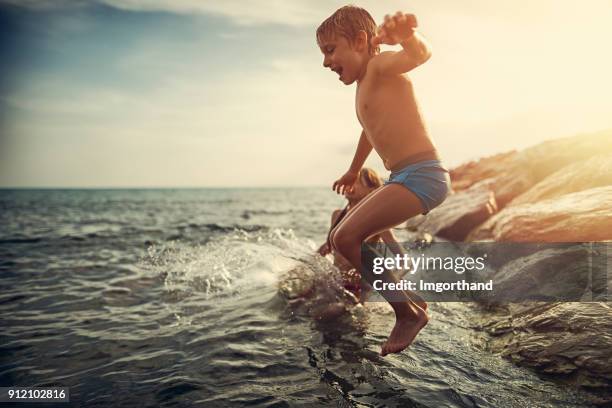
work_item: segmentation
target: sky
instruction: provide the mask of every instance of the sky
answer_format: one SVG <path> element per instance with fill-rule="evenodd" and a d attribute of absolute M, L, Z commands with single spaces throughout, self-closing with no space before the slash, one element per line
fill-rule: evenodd
<path fill-rule="evenodd" d="M 322 68 L 322 56 L 314 38 L 317 25 L 345 2 L 316 0 L 201 1 L 197 0 L 0 0 L 0 187 L 229 187 L 330 186 L 349 166 L 361 131 L 354 108 L 355 86 L 344 86 L 333 72 Z M 400 10 L 416 14 L 421 32 L 432 45 L 433 57 L 409 74 L 435 144 L 449 168 L 489 154 L 526 147 L 544 140 L 612 128 L 612 54 L 609 50 L 612 33 L 612 6 L 608 0 L 536 0 L 392 1 L 380 0 L 354 3 L 368 9 L 378 23 L 387 14 Z M 373 152 L 366 164 L 386 176 L 381 160 Z"/>

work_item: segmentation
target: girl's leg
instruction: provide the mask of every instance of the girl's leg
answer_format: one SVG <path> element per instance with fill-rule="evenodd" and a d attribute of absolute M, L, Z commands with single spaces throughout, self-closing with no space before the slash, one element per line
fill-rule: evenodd
<path fill-rule="evenodd" d="M 347 259 L 365 277 L 372 277 L 371 271 L 364 271 L 361 264 L 361 245 L 363 241 L 372 235 L 379 233 L 395 226 L 414 216 L 423 212 L 422 204 L 416 195 L 406 187 L 398 184 L 388 184 L 372 193 L 355 207 L 337 227 L 333 236 L 333 244 L 337 251 Z M 394 309 L 396 317 L 396 323 L 387 341 L 382 348 L 381 355 L 393 352 L 398 352 L 406 348 L 414 339 L 418 333 L 427 322 L 427 314 L 411 300 L 404 291 L 390 291 L 382 290 L 381 294 L 390 304 Z M 396 277 L 389 271 L 385 271 L 379 277 L 383 283 L 390 283 L 397 282 Z"/>

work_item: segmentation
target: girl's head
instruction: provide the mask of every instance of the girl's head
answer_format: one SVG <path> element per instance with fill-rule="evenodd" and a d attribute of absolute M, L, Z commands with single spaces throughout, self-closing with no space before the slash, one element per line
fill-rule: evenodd
<path fill-rule="evenodd" d="M 345 193 L 346 198 L 350 201 L 354 203 L 358 202 L 365 197 L 370 193 L 379 187 L 383 185 L 383 183 L 381 179 L 375 171 L 369 168 L 362 168 L 359 173 L 358 178 L 354 185 L 352 189 Z"/>

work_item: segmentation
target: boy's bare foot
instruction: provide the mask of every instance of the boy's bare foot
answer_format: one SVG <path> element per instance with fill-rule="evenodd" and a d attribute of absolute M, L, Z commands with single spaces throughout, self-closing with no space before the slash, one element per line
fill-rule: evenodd
<path fill-rule="evenodd" d="M 381 355 L 384 356 L 390 353 L 399 353 L 411 344 L 420 331 L 428 322 L 428 317 L 424 310 L 418 310 L 416 316 L 398 318 L 396 315 L 396 322 L 394 327 L 386 342 L 383 345 L 381 351 Z"/>

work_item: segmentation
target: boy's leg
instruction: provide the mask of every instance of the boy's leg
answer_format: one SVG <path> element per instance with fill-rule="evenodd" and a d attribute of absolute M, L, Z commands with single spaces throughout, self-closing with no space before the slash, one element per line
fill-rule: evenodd
<path fill-rule="evenodd" d="M 332 248 L 337 251 L 333 243 L 335 234 L 343 222 L 347 219 L 349 214 L 356 210 L 374 196 L 374 193 L 382 188 L 381 186 L 376 190 L 368 195 L 354 206 L 344 218 L 333 228 L 329 234 L 329 242 Z M 370 284 L 374 276 L 367 271 L 366 270 L 366 275 L 363 275 L 363 271 L 359 270 L 363 280 L 367 283 L 360 294 L 359 300 L 363 305 L 373 289 Z M 426 311 L 428 306 L 424 299 L 416 293 L 406 289 L 405 291 L 412 301 L 413 301 L 422 309 Z M 400 280 L 403 275 L 399 275 L 396 280 Z"/>
<path fill-rule="evenodd" d="M 337 251 L 338 250 L 333 243 L 335 234 L 343 222 L 347 219 L 349 214 L 358 209 L 374 196 L 374 193 L 382 188 L 382 186 L 357 203 L 341 221 L 333 228 L 329 234 L 329 242 L 332 248 Z M 362 278 L 366 283 L 362 289 L 359 299 L 360 303 L 364 304 L 368 296 L 374 290 L 370 284 L 374 276 L 367 270 L 365 276 L 360 268 L 359 270 Z M 412 301 L 416 303 L 423 310 L 427 311 L 428 305 L 424 299 L 416 293 L 407 289 L 405 291 Z M 396 276 L 399 281 L 407 271 L 404 274 Z"/>
<path fill-rule="evenodd" d="M 329 241 L 333 249 L 336 250 L 338 249 L 334 245 L 334 238 L 335 234 L 338 230 L 341 225 L 349 216 L 352 213 L 363 205 L 373 197 L 376 192 L 383 187 L 379 187 L 378 189 L 369 194 L 360 201 L 352 208 L 348 212 L 342 220 L 333 228 L 329 234 Z"/>
<path fill-rule="evenodd" d="M 361 264 L 361 243 L 370 236 L 393 227 L 410 218 L 423 212 L 422 204 L 416 195 L 406 187 L 396 184 L 388 184 L 374 192 L 351 211 L 337 228 L 333 236 L 333 246 L 365 277 L 371 277 L 370 271 L 364 271 Z M 418 333 L 427 322 L 427 314 L 420 308 L 402 291 L 380 291 L 381 295 L 388 301 L 395 311 L 396 323 L 387 342 L 383 345 L 381 354 L 385 355 L 391 352 L 398 352 L 406 348 L 414 339 Z M 395 275 L 390 271 L 385 270 L 379 277 L 384 282 L 397 282 Z"/>

